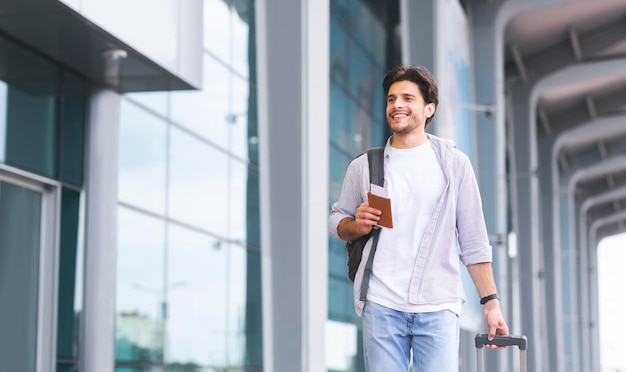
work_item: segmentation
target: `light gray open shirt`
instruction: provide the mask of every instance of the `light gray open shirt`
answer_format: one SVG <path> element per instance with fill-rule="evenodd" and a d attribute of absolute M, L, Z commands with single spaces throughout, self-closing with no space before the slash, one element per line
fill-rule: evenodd
<path fill-rule="evenodd" d="M 464 300 L 464 294 L 460 271 L 460 262 L 466 265 L 488 262 L 492 260 L 492 249 L 489 243 L 482 207 L 482 203 L 476 178 L 468 157 L 454 146 L 454 142 L 427 134 L 441 166 L 446 179 L 446 185 L 442 196 L 427 226 L 426 231 L 420 245 L 409 288 L 409 302 L 416 304 L 430 304 L 434 305 Z M 354 218 L 357 207 L 366 200 L 370 185 L 367 155 L 363 154 L 352 161 L 347 169 L 339 199 L 333 204 L 329 222 L 329 230 L 332 235 L 340 239 L 337 230 L 338 223 L 345 218 Z M 354 303 L 357 314 L 361 315 L 364 304 L 359 298 L 364 267 L 371 248 L 371 238 L 363 250 L 363 258 L 355 277 L 354 286 Z M 384 153 L 385 163 L 388 163 L 388 150 L 392 140 L 392 136 L 387 142 Z M 375 257 L 373 271 L 376 265 Z"/>

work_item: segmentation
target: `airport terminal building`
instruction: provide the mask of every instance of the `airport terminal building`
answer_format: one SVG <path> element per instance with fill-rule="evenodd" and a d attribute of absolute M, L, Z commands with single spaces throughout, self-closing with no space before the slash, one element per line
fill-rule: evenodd
<path fill-rule="evenodd" d="M 402 64 L 420 64 L 431 70 L 439 82 L 440 105 L 429 131 L 452 140 L 472 161 L 481 189 L 498 287 L 511 332 L 529 336 L 529 371 L 598 371 L 596 280 L 593 253 L 600 238 L 625 231 L 626 131 L 623 119 L 626 75 L 622 59 L 626 32 L 620 24 L 626 13 L 624 2 L 605 0 L 590 13 L 588 1 L 372 0 L 3 0 L 0 4 L 0 371 L 34 372 L 243 371 L 363 372 L 360 321 L 353 308 L 352 283 L 347 276 L 344 243 L 328 235 L 328 214 L 339 193 L 347 164 L 369 147 L 383 146 L 388 136 L 381 82 L 386 70 Z M 460 371 L 475 371 L 474 334 L 485 331 L 482 309 L 468 274 L 464 276 L 466 298 L 461 319 Z M 517 350 L 489 354 L 488 370 L 515 370 Z M 559 30 L 542 27 L 562 15 Z"/>

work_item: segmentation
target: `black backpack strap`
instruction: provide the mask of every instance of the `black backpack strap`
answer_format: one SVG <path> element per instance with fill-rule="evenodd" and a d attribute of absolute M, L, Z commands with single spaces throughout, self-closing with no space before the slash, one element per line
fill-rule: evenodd
<path fill-rule="evenodd" d="M 371 248 L 366 264 L 364 271 L 361 285 L 360 298 L 361 301 L 366 301 L 367 297 L 367 293 L 369 286 L 369 279 L 371 275 L 373 265 L 373 261 L 380 233 L 380 228 L 373 228 L 372 237 L 373 239 Z"/>
<path fill-rule="evenodd" d="M 378 185 L 382 187 L 384 182 L 384 148 L 373 148 L 368 150 L 367 154 L 369 166 L 370 178 L 370 183 Z"/>
<path fill-rule="evenodd" d="M 384 148 L 374 148 L 369 150 L 367 154 L 369 166 L 370 178 L 370 183 L 378 185 L 382 187 L 384 183 Z M 360 300 L 365 302 L 369 285 L 369 280 L 372 271 L 373 261 L 380 233 L 380 228 L 374 227 L 372 233 L 373 240 L 370 252 L 366 264 L 361 285 Z"/>

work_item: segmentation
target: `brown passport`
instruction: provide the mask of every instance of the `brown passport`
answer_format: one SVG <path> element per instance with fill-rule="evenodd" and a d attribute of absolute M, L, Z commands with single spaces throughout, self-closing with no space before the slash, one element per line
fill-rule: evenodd
<path fill-rule="evenodd" d="M 379 196 L 368 191 L 368 203 L 370 207 L 380 210 L 382 213 L 378 222 L 377 225 L 389 228 L 393 228 L 393 224 L 391 206 L 391 200 L 385 197 Z"/>

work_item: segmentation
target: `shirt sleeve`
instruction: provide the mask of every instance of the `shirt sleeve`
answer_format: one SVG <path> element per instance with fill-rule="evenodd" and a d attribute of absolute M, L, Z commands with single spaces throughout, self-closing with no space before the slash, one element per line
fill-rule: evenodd
<path fill-rule="evenodd" d="M 362 155 L 352 161 L 349 165 L 345 175 L 339 199 L 332 205 L 328 226 L 329 232 L 335 237 L 340 239 L 337 229 L 340 222 L 345 218 L 354 218 L 356 210 L 362 201 L 363 162 L 367 155 Z"/>
<path fill-rule="evenodd" d="M 488 235 L 483 210 L 481 197 L 476 177 L 470 162 L 466 155 L 459 152 L 459 161 L 457 211 L 457 228 L 461 259 L 464 264 L 468 265 L 492 261 L 492 248 L 489 243 Z"/>

